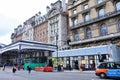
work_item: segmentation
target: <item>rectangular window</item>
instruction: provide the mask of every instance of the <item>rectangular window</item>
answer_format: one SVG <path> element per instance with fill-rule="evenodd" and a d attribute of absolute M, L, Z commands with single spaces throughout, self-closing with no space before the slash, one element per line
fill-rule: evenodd
<path fill-rule="evenodd" d="M 75 18 L 73 20 L 73 26 L 77 25 L 78 24 L 78 20 L 79 19 Z"/>
<path fill-rule="evenodd" d="M 74 11 L 73 9 L 73 14 L 76 14 L 77 13 L 76 8 Z"/>
<path fill-rule="evenodd" d="M 78 32 L 74 32 L 74 39 L 75 41 L 79 41 L 79 33 Z"/>
<path fill-rule="evenodd" d="M 84 21 L 89 21 L 90 18 L 89 13 L 86 13 L 84 16 Z"/>
<path fill-rule="evenodd" d="M 83 7 L 84 11 L 86 9 L 88 9 L 88 4 L 84 5 Z"/>
<path fill-rule="evenodd" d="M 104 8 L 100 8 L 98 11 L 98 16 L 102 16 L 106 13 L 105 12 Z"/>

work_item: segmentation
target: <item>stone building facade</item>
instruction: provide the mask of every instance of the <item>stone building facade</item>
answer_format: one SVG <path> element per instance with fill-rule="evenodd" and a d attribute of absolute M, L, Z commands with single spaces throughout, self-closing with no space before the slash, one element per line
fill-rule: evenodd
<path fill-rule="evenodd" d="M 62 2 L 59 0 L 57 1 L 56 2 L 51 4 L 51 8 L 49 9 L 48 10 L 48 43 L 55 44 L 53 45 L 58 45 L 58 49 L 60 50 L 67 49 L 68 48 L 67 41 L 67 35 L 68 37 L 67 32 L 67 26 L 68 28 L 67 23 L 67 17 L 66 10 L 63 8 L 67 6 L 64 4 L 62 6 Z M 65 4 L 65 0 L 63 0 L 64 2 Z"/>
<path fill-rule="evenodd" d="M 71 30 L 70 37 L 71 41 L 70 44 L 73 49 L 77 48 L 88 47 L 93 46 L 104 45 L 111 44 L 109 43 L 115 44 L 119 46 L 120 44 L 120 37 L 119 39 L 120 33 L 120 16 L 119 18 L 120 12 L 120 1 L 118 0 L 69 0 L 68 4 L 69 4 L 68 8 L 69 14 L 69 21 Z"/>
<path fill-rule="evenodd" d="M 34 28 L 35 24 L 34 20 L 35 22 L 35 17 L 34 16 L 24 22 L 23 25 L 23 33 L 22 38 L 23 36 L 22 40 L 28 40 L 33 41 L 34 39 Z"/>
<path fill-rule="evenodd" d="M 35 24 L 39 24 L 34 27 L 34 41 L 43 42 L 44 43 L 48 43 L 48 32 L 47 34 L 48 21 L 47 15 L 42 16 L 41 17 L 39 13 L 38 15 L 35 16 L 39 18 L 37 20 L 36 22 L 39 22 Z M 38 16 L 40 16 L 40 17 L 38 17 Z"/>
<path fill-rule="evenodd" d="M 58 52 L 59 57 L 65 68 L 66 66 L 66 69 L 68 65 L 71 65 L 72 68 L 79 69 L 81 65 L 85 67 L 83 68 L 90 69 L 95 69 L 99 62 L 112 61 L 119 61 L 120 59 L 120 37 L 120 1 L 118 0 L 68 0 L 68 10 L 69 16 L 70 36 L 70 40 L 69 44 L 71 49 L 70 50 L 62 51 Z M 56 53 L 55 54 L 54 52 L 53 57 L 56 57 Z"/>

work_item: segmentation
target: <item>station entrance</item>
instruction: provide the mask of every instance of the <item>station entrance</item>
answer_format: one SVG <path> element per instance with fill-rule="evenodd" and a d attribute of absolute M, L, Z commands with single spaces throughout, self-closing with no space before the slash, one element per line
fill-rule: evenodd
<path fill-rule="evenodd" d="M 24 65 L 25 70 L 27 67 L 28 66 L 29 66 L 34 69 L 36 67 L 45 66 L 49 65 L 47 66 L 52 66 L 52 52 L 56 51 L 56 45 L 46 44 L 41 43 L 37 42 L 25 41 L 19 41 L 15 43 L 9 45 L 4 48 L 2 48 L 0 53 L 1 55 L 1 63 L 4 64 L 11 66 L 14 65 Z"/>

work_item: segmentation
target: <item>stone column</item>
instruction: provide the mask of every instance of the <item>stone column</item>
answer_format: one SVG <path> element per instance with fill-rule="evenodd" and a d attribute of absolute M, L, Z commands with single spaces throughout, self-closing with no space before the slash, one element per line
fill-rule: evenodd
<path fill-rule="evenodd" d="M 78 56 L 78 66 L 80 69 L 81 62 L 82 64 L 81 60 L 81 56 Z"/>
<path fill-rule="evenodd" d="M 85 56 L 85 62 L 86 60 L 85 67 L 86 68 L 88 68 L 88 56 Z"/>
<path fill-rule="evenodd" d="M 64 62 L 63 67 L 66 67 L 66 57 L 64 57 Z"/>
<path fill-rule="evenodd" d="M 72 63 L 73 60 L 73 57 L 70 57 L 70 63 L 72 69 L 73 67 L 73 63 L 72 65 L 73 61 Z"/>

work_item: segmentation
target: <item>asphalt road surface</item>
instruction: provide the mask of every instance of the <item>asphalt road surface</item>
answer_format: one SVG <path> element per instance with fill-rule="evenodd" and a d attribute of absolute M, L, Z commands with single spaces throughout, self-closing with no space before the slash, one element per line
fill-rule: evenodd
<path fill-rule="evenodd" d="M 10 68 L 9 70 L 5 70 L 5 71 L 0 70 L 0 80 L 114 80 L 112 79 L 101 79 L 94 74 L 94 71 L 86 71 L 82 72 L 76 71 L 71 71 L 57 72 L 41 72 L 31 71 L 30 75 L 28 72 L 29 71 L 23 70 L 17 71 L 15 72 L 17 73 L 13 74 Z"/>

